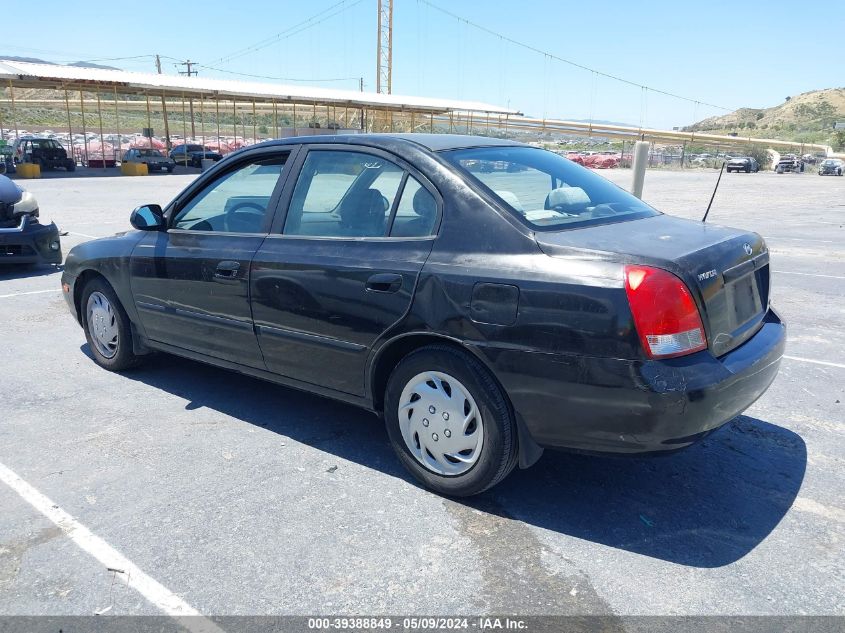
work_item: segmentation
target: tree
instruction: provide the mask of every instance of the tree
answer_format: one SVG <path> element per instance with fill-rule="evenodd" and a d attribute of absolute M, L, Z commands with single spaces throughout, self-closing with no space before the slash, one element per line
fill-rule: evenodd
<path fill-rule="evenodd" d="M 837 151 L 845 151 L 845 130 L 838 130 L 834 132 L 834 144 L 836 147 Z"/>
<path fill-rule="evenodd" d="M 747 155 L 754 158 L 758 163 L 761 169 L 766 169 L 771 166 L 770 164 L 771 160 L 767 149 L 757 145 L 747 148 Z"/>

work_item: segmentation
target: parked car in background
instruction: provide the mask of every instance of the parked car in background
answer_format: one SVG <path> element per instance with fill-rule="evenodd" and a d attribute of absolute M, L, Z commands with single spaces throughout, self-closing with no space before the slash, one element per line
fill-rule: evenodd
<path fill-rule="evenodd" d="M 835 159 L 829 158 L 824 160 L 819 164 L 818 173 L 820 175 L 833 175 L 842 176 L 845 171 L 845 162 L 840 159 Z"/>
<path fill-rule="evenodd" d="M 755 158 L 747 156 L 743 157 L 733 157 L 728 160 L 726 166 L 726 170 L 728 173 L 733 172 L 738 172 L 742 171 L 746 173 L 759 172 L 759 165 Z"/>
<path fill-rule="evenodd" d="M 203 159 L 209 159 L 218 162 L 224 157 L 220 153 L 198 144 L 184 144 L 171 149 L 170 156 L 175 162 L 186 166 L 201 167 Z"/>
<path fill-rule="evenodd" d="M 787 172 L 791 172 L 796 173 L 804 171 L 804 162 L 797 156 L 793 154 L 786 154 L 779 160 L 775 167 L 775 172 L 779 174 Z"/>
<path fill-rule="evenodd" d="M 154 203 L 136 208 L 129 220 L 135 230 L 75 245 L 68 256 L 61 283 L 69 309 L 83 328 L 93 360 L 108 371 L 127 370 L 153 349 L 180 355 L 351 403 L 383 415 L 393 448 L 403 465 L 426 486 L 447 495 L 470 496 L 495 485 L 517 465 L 530 467 L 546 447 L 617 453 L 663 453 L 688 446 L 737 416 L 763 394 L 776 376 L 785 345 L 785 327 L 769 302 L 769 249 L 758 233 L 664 215 L 605 179 L 552 152 L 500 139 L 440 134 L 299 137 L 263 143 L 236 153 L 198 177 L 164 209 Z"/>
<path fill-rule="evenodd" d="M 30 137 L 17 140 L 14 145 L 14 163 L 31 163 L 38 164 L 43 171 L 60 167 L 70 172 L 74 171 L 76 166 L 74 160 L 68 157 L 67 150 L 55 139 L 39 137 Z"/>
<path fill-rule="evenodd" d="M 122 162 L 127 163 L 133 163 L 146 164 L 149 171 L 166 171 L 169 173 L 173 173 L 176 164 L 175 160 L 165 155 L 160 151 L 156 149 L 144 148 L 131 148 L 123 156 Z"/>

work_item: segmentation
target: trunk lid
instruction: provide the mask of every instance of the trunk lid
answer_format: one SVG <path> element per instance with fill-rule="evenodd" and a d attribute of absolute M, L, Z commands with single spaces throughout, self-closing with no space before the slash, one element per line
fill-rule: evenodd
<path fill-rule="evenodd" d="M 650 218 L 556 232 L 538 232 L 535 237 L 541 249 L 549 256 L 569 258 L 588 250 L 593 257 L 625 264 L 643 264 L 665 269 L 680 277 L 691 291 L 698 305 L 707 336 L 709 349 L 718 357 L 741 345 L 759 329 L 769 304 L 769 254 L 763 238 L 755 233 L 727 227 L 661 215 Z"/>

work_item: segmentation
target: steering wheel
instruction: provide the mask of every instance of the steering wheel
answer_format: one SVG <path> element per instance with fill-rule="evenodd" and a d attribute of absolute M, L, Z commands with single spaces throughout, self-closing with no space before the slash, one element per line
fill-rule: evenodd
<path fill-rule="evenodd" d="M 266 209 L 257 203 L 251 202 L 243 202 L 234 206 L 224 214 L 223 219 L 224 230 L 227 232 L 255 232 L 261 228 L 261 223 L 266 213 Z"/>

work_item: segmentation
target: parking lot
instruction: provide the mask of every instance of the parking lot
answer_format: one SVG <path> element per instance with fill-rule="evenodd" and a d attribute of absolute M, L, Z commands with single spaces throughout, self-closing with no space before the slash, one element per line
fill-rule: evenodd
<path fill-rule="evenodd" d="M 0 485 L 0 611 L 4 615 L 158 614 L 167 599 L 211 615 L 291 614 L 836 615 L 845 615 L 845 210 L 845 179 L 808 174 L 725 174 L 707 222 L 749 228 L 763 235 L 771 248 L 774 304 L 790 326 L 787 353 L 775 384 L 747 413 L 694 447 L 668 457 L 617 459 L 547 452 L 534 468 L 514 472 L 503 484 L 474 499 L 455 502 L 418 488 L 393 456 L 380 420 L 358 409 L 163 354 L 124 376 L 103 371 L 90 359 L 83 332 L 67 312 L 55 268 L 0 269 L 0 337 L 5 365 L 1 379 L 0 474 L 19 477 L 17 486 Z M 196 176 L 175 174 L 133 178 L 56 177 L 22 183 L 39 199 L 42 218 L 59 224 L 65 253 L 76 243 L 128 229 L 129 211 L 140 203 L 166 203 Z M 700 220 L 716 180 L 716 170 L 649 171 L 643 198 L 665 212 Z M 111 571 L 78 542 L 82 527 L 157 583 L 156 593 L 140 593 L 119 581 L 128 570 Z M 39 493 L 78 522 L 74 539 L 32 506 Z M 598 172 L 622 185 L 629 185 L 629 170 Z"/>

